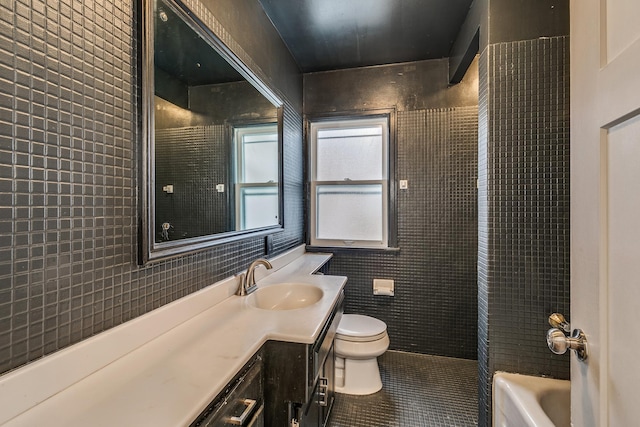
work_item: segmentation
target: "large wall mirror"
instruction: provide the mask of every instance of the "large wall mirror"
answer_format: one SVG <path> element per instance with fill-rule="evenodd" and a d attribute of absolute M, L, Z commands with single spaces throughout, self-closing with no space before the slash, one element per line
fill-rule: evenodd
<path fill-rule="evenodd" d="M 145 142 L 141 161 L 142 171 L 140 241 L 140 264 L 174 255 L 193 251 L 232 240 L 281 230 L 283 226 L 282 155 L 282 102 L 200 21 L 182 3 L 171 0 L 149 0 L 145 5 L 143 60 L 143 133 Z"/>

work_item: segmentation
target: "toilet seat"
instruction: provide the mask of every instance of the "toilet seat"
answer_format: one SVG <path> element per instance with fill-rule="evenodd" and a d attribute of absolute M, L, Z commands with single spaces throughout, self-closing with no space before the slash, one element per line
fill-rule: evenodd
<path fill-rule="evenodd" d="M 372 336 L 365 336 L 359 337 L 340 334 L 336 334 L 335 338 L 340 340 L 352 342 L 370 342 L 382 339 L 387 335 L 386 329 L 385 331 L 379 334 Z"/>
<path fill-rule="evenodd" d="M 386 325 L 383 321 L 368 316 L 356 314 L 344 314 L 336 331 L 336 339 L 354 342 L 366 342 L 375 341 L 384 338 L 387 334 L 387 329 Z"/>
<path fill-rule="evenodd" d="M 335 353 L 337 357 L 341 357 L 360 360 L 364 359 L 375 358 L 383 354 L 388 348 L 390 343 L 389 338 L 385 333 L 382 338 L 371 341 L 351 341 L 337 338 L 335 341 Z"/>

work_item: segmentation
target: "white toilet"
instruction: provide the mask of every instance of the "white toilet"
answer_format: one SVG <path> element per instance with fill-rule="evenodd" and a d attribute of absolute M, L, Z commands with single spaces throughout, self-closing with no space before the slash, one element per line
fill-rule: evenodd
<path fill-rule="evenodd" d="M 382 387 L 377 357 L 383 354 L 389 347 L 389 339 L 386 325 L 383 321 L 367 316 L 355 314 L 345 314 L 340 321 L 335 338 L 336 363 L 335 368 L 335 391 L 340 393 L 356 395 L 367 395 L 379 391 Z"/>

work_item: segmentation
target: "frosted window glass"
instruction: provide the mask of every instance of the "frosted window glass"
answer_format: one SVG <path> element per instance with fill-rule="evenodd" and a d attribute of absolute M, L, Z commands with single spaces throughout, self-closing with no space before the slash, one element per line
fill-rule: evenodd
<path fill-rule="evenodd" d="M 241 188 L 242 206 L 242 229 L 251 229 L 274 225 L 278 224 L 279 205 L 278 202 L 278 191 L 277 187 L 262 187 L 258 188 Z"/>
<path fill-rule="evenodd" d="M 261 141 L 244 144 L 244 166 L 243 170 L 244 172 L 243 183 L 255 183 L 278 182 L 278 155 L 277 136 L 276 141 L 270 142 Z"/>
<path fill-rule="evenodd" d="M 319 138 L 349 137 L 356 136 L 375 136 L 373 135 L 382 136 L 382 127 L 378 125 L 375 126 L 361 127 L 340 128 L 326 129 L 319 129 L 317 133 Z"/>
<path fill-rule="evenodd" d="M 323 130 L 319 130 L 316 145 L 316 181 L 371 180 L 380 180 L 385 178 L 383 167 L 383 145 L 382 134 L 380 126 L 373 127 Z"/>
<path fill-rule="evenodd" d="M 382 185 L 377 184 L 373 185 L 321 185 L 317 187 L 317 238 L 333 240 L 358 240 L 379 241 L 383 240 L 383 202 Z"/>
<path fill-rule="evenodd" d="M 268 133 L 261 133 L 247 134 L 243 136 L 244 143 L 265 142 L 278 142 L 278 136 L 276 132 L 276 128 L 274 127 L 273 131 Z"/>

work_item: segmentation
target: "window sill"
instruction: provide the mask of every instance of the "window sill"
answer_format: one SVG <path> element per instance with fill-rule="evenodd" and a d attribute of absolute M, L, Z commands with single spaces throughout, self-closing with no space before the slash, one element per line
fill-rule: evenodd
<path fill-rule="evenodd" d="M 374 253 L 378 253 L 399 254 L 401 249 L 397 247 L 377 248 L 354 247 L 334 246 L 318 246 L 306 245 L 306 252 L 321 252 L 344 253 L 354 253 L 361 254 Z"/>

